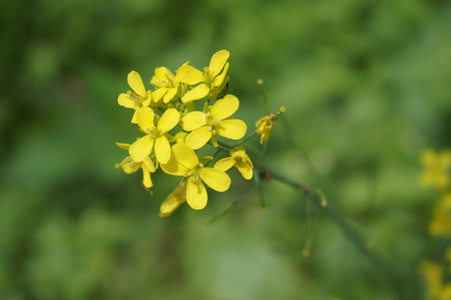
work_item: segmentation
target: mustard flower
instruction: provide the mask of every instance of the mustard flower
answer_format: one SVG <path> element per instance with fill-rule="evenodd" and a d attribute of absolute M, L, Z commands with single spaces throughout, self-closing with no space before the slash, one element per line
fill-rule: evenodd
<path fill-rule="evenodd" d="M 168 195 L 168 196 L 163 202 L 160 207 L 160 211 L 159 216 L 162 217 L 168 217 L 181 205 L 186 201 L 186 181 L 184 182 L 179 184 L 173 192 Z"/>
<path fill-rule="evenodd" d="M 241 174 L 245 179 L 250 180 L 253 176 L 253 164 L 249 157 L 246 153 L 244 148 L 237 146 L 231 152 L 231 156 L 219 160 L 215 163 L 214 168 L 224 171 L 228 171 L 231 167 L 235 166 Z"/>
<path fill-rule="evenodd" d="M 154 124 L 154 119 L 155 115 L 152 109 L 148 107 L 137 110 L 137 121 L 140 128 L 147 135 L 139 139 L 132 144 L 129 150 L 130 155 L 134 161 L 139 162 L 143 160 L 150 155 L 154 146 L 155 146 L 155 150 L 154 150 L 157 161 L 163 164 L 169 161 L 171 154 L 171 149 L 167 134 L 172 129 L 178 124 L 180 117 L 179 113 L 175 108 L 170 108 L 165 111 L 160 118 L 156 126 Z"/>
<path fill-rule="evenodd" d="M 129 91 L 126 93 L 121 93 L 118 97 L 118 104 L 122 106 L 127 108 L 131 108 L 135 109 L 135 113 L 132 119 L 132 123 L 137 123 L 136 118 L 136 110 L 142 107 L 148 107 L 152 100 L 152 93 L 146 90 L 141 77 L 136 71 L 131 71 L 128 75 L 127 80 L 129 85 L 133 91 Z"/>
<path fill-rule="evenodd" d="M 261 145 L 265 141 L 269 139 L 271 130 L 276 123 L 280 115 L 284 112 L 285 112 L 285 107 L 281 107 L 279 112 L 275 115 L 271 114 L 262 118 L 257 121 L 255 125 L 257 129 L 257 133 L 261 135 L 260 141 Z"/>
<path fill-rule="evenodd" d="M 440 293 L 439 299 L 442 300 L 447 300 L 451 299 L 451 283 L 447 283 L 443 288 Z"/>
<path fill-rule="evenodd" d="M 245 135 L 247 128 L 246 124 L 241 120 L 228 118 L 236 112 L 239 106 L 239 101 L 234 95 L 226 95 L 223 99 L 219 100 L 211 107 L 205 106 L 204 112 L 197 111 L 191 112 L 185 115 L 182 121 L 182 126 L 185 131 L 193 131 L 186 136 L 186 143 L 194 150 L 201 148 L 211 139 L 214 145 L 217 147 L 217 135 L 219 135 L 234 140 L 239 140 Z"/>
<path fill-rule="evenodd" d="M 419 267 L 419 272 L 424 278 L 426 282 L 426 287 L 428 299 L 441 299 L 437 297 L 439 297 L 443 288 L 442 278 L 444 271 L 442 266 L 436 263 L 428 261 L 423 261 Z"/>
<path fill-rule="evenodd" d="M 142 162 L 135 162 L 129 155 L 120 163 L 115 165 L 115 169 L 121 167 L 125 173 L 130 174 L 135 173 L 140 167 L 143 172 L 143 179 L 142 184 L 147 188 L 151 188 L 153 185 L 150 173 L 154 173 L 156 169 L 154 164 L 150 157 L 146 157 Z M 131 144 L 120 143 L 116 143 L 121 149 L 129 150 Z"/>
<path fill-rule="evenodd" d="M 161 164 L 162 170 L 168 174 L 178 176 L 182 176 L 186 177 L 181 181 L 186 183 L 186 200 L 189 206 L 194 209 L 197 210 L 203 209 L 206 205 L 208 200 L 208 195 L 203 182 L 212 189 L 219 192 L 224 192 L 230 187 L 231 181 L 230 177 L 225 172 L 215 168 L 205 167 L 202 165 L 212 157 L 208 157 L 199 159 L 194 151 L 185 143 L 177 143 L 172 148 L 172 154 L 170 159 L 167 164 Z"/>
<path fill-rule="evenodd" d="M 451 193 L 443 195 L 440 201 L 434 209 L 433 218 L 429 224 L 429 234 L 433 236 L 450 237 L 451 235 Z"/>
<path fill-rule="evenodd" d="M 174 76 L 174 74 L 167 68 L 165 67 L 155 68 L 155 74 L 151 79 L 150 83 L 158 88 L 152 93 L 154 102 L 158 102 L 162 98 L 164 103 L 167 103 L 186 92 L 187 87 L 179 81 L 178 76 Z"/>
<path fill-rule="evenodd" d="M 433 187 L 442 190 L 446 189 L 450 182 L 450 174 L 448 173 L 451 169 L 451 151 L 444 150 L 438 153 L 431 149 L 426 149 L 421 153 L 420 157 L 420 161 L 424 169 L 422 175 L 421 173 L 420 182 L 424 187 Z"/>
<path fill-rule="evenodd" d="M 208 95 L 210 99 L 215 99 L 217 95 L 221 92 L 228 80 L 227 73 L 229 66 L 228 60 L 230 53 L 226 50 L 221 50 L 212 55 L 210 62 L 209 67 L 206 67 L 201 71 L 188 64 L 186 64 L 179 68 L 177 72 L 177 76 L 181 82 L 191 85 L 195 85 L 201 83 L 186 93 L 181 99 L 184 103 L 204 98 Z"/>

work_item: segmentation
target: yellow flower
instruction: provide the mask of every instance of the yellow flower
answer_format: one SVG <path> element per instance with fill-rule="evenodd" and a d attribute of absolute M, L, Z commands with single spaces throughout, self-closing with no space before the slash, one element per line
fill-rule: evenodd
<path fill-rule="evenodd" d="M 441 291 L 438 299 L 443 300 L 450 300 L 451 298 L 451 283 L 448 283 L 443 287 Z"/>
<path fill-rule="evenodd" d="M 147 188 L 151 188 L 153 185 L 150 173 L 156 171 L 154 164 L 150 158 L 151 157 L 147 157 L 141 162 L 135 162 L 129 155 L 120 163 L 115 165 L 115 169 L 121 167 L 125 173 L 130 174 L 135 173 L 140 167 L 143 172 L 143 179 L 142 184 Z M 120 143 L 116 143 L 116 145 L 125 150 L 129 150 L 131 144 Z"/>
<path fill-rule="evenodd" d="M 429 234 L 433 236 L 451 237 L 451 193 L 449 193 L 444 195 L 440 201 L 434 209 L 433 218 L 429 225 Z"/>
<path fill-rule="evenodd" d="M 285 112 L 285 107 L 281 107 L 279 112 L 275 115 L 271 114 L 260 119 L 256 122 L 257 133 L 261 135 L 260 141 L 261 145 L 265 141 L 269 139 L 271 130 L 276 123 L 280 115 L 284 112 Z"/>
<path fill-rule="evenodd" d="M 229 66 L 228 60 L 230 53 L 226 50 L 220 50 L 213 55 L 210 61 L 209 67 L 204 67 L 203 72 L 187 64 L 184 65 L 178 69 L 177 76 L 180 81 L 191 85 L 195 85 L 201 83 L 187 93 L 180 99 L 185 103 L 203 98 L 207 96 L 211 99 L 215 99 L 217 95 L 221 92 L 228 80 L 227 73 Z"/>
<path fill-rule="evenodd" d="M 154 124 L 154 117 L 155 115 L 152 109 L 146 107 L 137 111 L 137 121 L 140 128 L 143 132 L 148 134 L 145 136 L 140 138 L 131 145 L 129 152 L 134 161 L 140 162 L 150 155 L 155 144 L 155 154 L 157 161 L 163 164 L 169 161 L 171 154 L 171 147 L 167 136 L 167 132 L 174 128 L 178 124 L 180 117 L 179 112 L 173 108 L 168 109 L 163 113 L 156 126 Z"/>
<path fill-rule="evenodd" d="M 228 118 L 239 108 L 239 101 L 234 95 L 226 95 L 223 99 L 219 100 L 211 107 L 206 106 L 203 112 L 197 111 L 191 112 L 185 115 L 182 121 L 182 128 L 187 131 L 192 131 L 186 138 L 186 143 L 194 150 L 201 148 L 211 139 L 214 145 L 217 147 L 217 135 L 219 135 L 234 140 L 239 140 L 245 135 L 247 128 L 246 124 L 241 120 Z"/>
<path fill-rule="evenodd" d="M 163 202 L 160 207 L 160 211 L 159 216 L 162 217 L 168 217 L 182 204 L 186 201 L 186 181 L 177 186 L 175 190 L 170 194 L 168 196 Z"/>
<path fill-rule="evenodd" d="M 177 143 L 172 148 L 172 154 L 170 159 L 167 164 L 162 164 L 161 166 L 162 170 L 168 174 L 178 176 L 182 176 L 186 177 L 181 181 L 186 183 L 186 200 L 189 206 L 194 209 L 197 210 L 203 209 L 206 205 L 208 200 L 208 195 L 203 182 L 212 189 L 219 192 L 224 192 L 230 187 L 231 181 L 230 177 L 223 171 L 214 168 L 204 167 L 203 163 L 212 158 L 211 157 L 199 159 L 193 150 L 189 146 L 184 143 Z"/>
<path fill-rule="evenodd" d="M 421 153 L 420 157 L 420 161 L 424 169 L 422 175 L 421 173 L 420 182 L 424 187 L 433 187 L 442 190 L 446 189 L 450 182 L 450 176 L 449 172 L 451 168 L 451 151 L 445 150 L 438 153 L 431 149 L 426 149 Z"/>
<path fill-rule="evenodd" d="M 443 273 L 443 267 L 436 263 L 428 261 L 423 261 L 419 267 L 419 272 L 424 278 L 426 282 L 426 287 L 428 299 L 437 299 L 441 292 L 443 287 L 442 279 Z"/>
<path fill-rule="evenodd" d="M 182 85 L 178 78 L 178 76 L 174 76 L 170 70 L 165 67 L 155 68 L 155 76 L 152 77 L 150 83 L 158 88 L 152 93 L 154 102 L 158 102 L 162 98 L 164 103 L 167 103 L 174 99 L 178 96 L 180 97 L 186 91 L 187 87 L 184 85 Z"/>
<path fill-rule="evenodd" d="M 253 176 L 253 164 L 249 157 L 246 153 L 244 148 L 237 146 L 231 152 L 231 157 L 228 157 L 218 160 L 214 166 L 214 168 L 224 171 L 228 171 L 231 167 L 235 166 L 245 179 L 250 180 Z"/>
<path fill-rule="evenodd" d="M 121 93 L 118 98 L 118 104 L 124 107 L 128 108 L 132 108 L 136 110 L 140 107 L 148 107 L 152 100 L 152 94 L 150 91 L 146 91 L 141 76 L 135 71 L 133 71 L 128 74 L 127 80 L 129 85 L 133 90 L 126 93 Z M 132 119 L 132 123 L 137 123 L 136 118 L 136 111 Z"/>

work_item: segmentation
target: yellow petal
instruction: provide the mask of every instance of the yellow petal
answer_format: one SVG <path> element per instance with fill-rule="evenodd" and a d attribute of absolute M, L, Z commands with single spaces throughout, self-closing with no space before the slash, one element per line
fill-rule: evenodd
<path fill-rule="evenodd" d="M 223 171 L 213 168 L 209 168 L 203 167 L 205 168 L 200 168 L 199 173 L 200 178 L 211 188 L 215 190 L 215 191 L 222 192 L 226 191 L 230 187 L 231 181 L 230 177 Z"/>
<path fill-rule="evenodd" d="M 216 129 L 217 129 L 217 134 L 222 136 L 233 140 L 237 140 L 241 139 L 245 135 L 247 128 L 246 124 L 241 120 L 235 119 L 231 119 L 227 120 L 223 120 Z"/>
<path fill-rule="evenodd" d="M 182 142 L 183 144 L 185 141 L 186 135 L 189 134 L 183 131 L 180 131 L 176 133 L 174 137 L 174 141 L 178 143 Z"/>
<path fill-rule="evenodd" d="M 212 136 L 212 134 L 207 125 L 205 125 L 193 131 L 189 134 L 187 136 L 185 140 L 185 143 L 190 147 L 195 150 L 199 149 L 205 145 L 210 139 Z"/>
<path fill-rule="evenodd" d="M 226 64 L 222 73 L 214 78 L 214 85 L 217 87 L 221 86 L 221 85 L 224 81 L 227 75 L 227 72 L 229 68 L 229 63 L 226 63 Z"/>
<path fill-rule="evenodd" d="M 186 200 L 188 204 L 192 209 L 199 210 L 203 209 L 206 205 L 208 200 L 208 196 L 205 187 L 200 180 L 190 177 L 188 180 L 186 192 Z"/>
<path fill-rule="evenodd" d="M 152 101 L 152 95 L 151 91 L 148 91 L 146 95 L 146 99 L 144 100 L 143 101 L 141 106 L 144 107 L 145 107 L 149 106 Z"/>
<path fill-rule="evenodd" d="M 242 162 L 237 162 L 237 166 L 238 170 L 245 179 L 250 180 L 253 176 L 253 170 L 250 165 L 247 164 Z"/>
<path fill-rule="evenodd" d="M 170 108 L 165 111 L 158 122 L 157 127 L 158 130 L 163 133 L 169 131 L 175 127 L 179 122 L 180 118 L 180 113 L 174 108 Z"/>
<path fill-rule="evenodd" d="M 130 148 L 131 144 L 123 143 L 116 143 L 117 146 L 122 149 L 127 150 Z"/>
<path fill-rule="evenodd" d="M 230 157 L 226 157 L 217 161 L 214 166 L 214 168 L 219 170 L 226 171 L 233 167 L 235 164 L 236 163 L 235 160 Z"/>
<path fill-rule="evenodd" d="M 142 168 L 143 172 L 143 182 L 142 180 L 143 185 L 147 188 L 151 188 L 153 185 L 151 178 L 151 176 L 149 170 L 146 170 L 148 169 L 144 167 Z"/>
<path fill-rule="evenodd" d="M 229 117 L 238 110 L 239 106 L 239 102 L 238 98 L 232 95 L 226 95 L 223 99 L 219 100 L 215 103 L 211 109 L 210 114 L 211 112 L 211 117 L 217 119 L 222 120 Z"/>
<path fill-rule="evenodd" d="M 155 172 L 156 169 L 154 164 L 152 160 L 151 161 L 150 157 L 146 157 L 143 161 L 143 165 L 151 172 Z"/>
<path fill-rule="evenodd" d="M 155 74 L 157 78 L 159 81 L 167 86 L 169 80 L 168 78 L 174 79 L 174 75 L 172 74 L 168 68 L 164 67 L 160 67 L 155 69 Z"/>
<path fill-rule="evenodd" d="M 132 118 L 131 123 L 136 124 L 137 124 L 137 110 L 135 110 L 133 115 Z"/>
<path fill-rule="evenodd" d="M 162 164 L 167 164 L 171 156 L 171 148 L 169 142 L 165 136 L 161 136 L 155 139 L 155 155 L 157 160 Z"/>
<path fill-rule="evenodd" d="M 154 91 L 152 95 L 153 95 L 154 102 L 158 102 L 159 100 L 163 98 L 163 96 L 167 93 L 168 89 L 167 87 L 160 87 L 160 88 Z"/>
<path fill-rule="evenodd" d="M 130 108 L 134 108 L 137 102 L 131 99 L 130 98 L 128 94 L 122 93 L 118 96 L 118 104 L 123 107 Z"/>
<path fill-rule="evenodd" d="M 197 156 L 193 149 L 186 144 L 184 143 L 177 143 L 177 144 L 173 146 L 173 153 L 177 161 L 183 166 L 190 170 L 194 169 L 195 168 L 199 165 L 199 161 Z"/>
<path fill-rule="evenodd" d="M 169 88 L 167 93 L 166 94 L 163 98 L 164 103 L 168 103 L 170 101 L 174 99 L 177 94 L 178 90 L 179 89 L 175 87 L 173 88 Z"/>
<path fill-rule="evenodd" d="M 205 125 L 206 123 L 206 118 L 205 113 L 198 111 L 197 111 L 186 114 L 183 118 L 182 126 L 185 131 L 192 131 Z"/>
<path fill-rule="evenodd" d="M 220 73 L 221 70 L 227 61 L 228 57 L 229 59 L 230 53 L 226 50 L 221 50 L 213 54 L 213 55 L 210 61 L 209 68 L 212 73 L 213 71 L 213 77 Z"/>
<path fill-rule="evenodd" d="M 143 83 L 141 76 L 135 71 L 131 71 L 128 75 L 127 80 L 130 87 L 138 94 L 142 97 L 146 97 L 146 90 Z"/>
<path fill-rule="evenodd" d="M 136 119 L 139 126 L 143 131 L 148 132 L 149 128 L 155 127 L 154 126 L 154 121 L 153 123 L 154 117 L 154 113 L 152 109 L 148 107 L 142 107 L 144 108 L 139 108 L 136 112 Z"/>
<path fill-rule="evenodd" d="M 149 156 L 152 150 L 154 141 L 149 135 L 147 135 L 135 141 L 130 147 L 129 152 L 129 153 L 132 158 L 135 162 L 142 162 L 145 158 Z"/>
<path fill-rule="evenodd" d="M 169 160 L 166 164 L 160 164 L 161 169 L 166 173 L 171 175 L 178 176 L 183 176 L 189 172 L 190 170 L 178 162 L 173 152 Z"/>
<path fill-rule="evenodd" d="M 203 83 L 199 85 L 186 93 L 181 99 L 183 103 L 185 103 L 196 100 L 201 99 L 208 95 L 209 91 L 210 93 L 210 88 L 205 84 Z"/>
<path fill-rule="evenodd" d="M 194 85 L 204 80 L 202 73 L 202 72 L 192 66 L 188 65 L 182 65 L 177 71 L 177 78 L 182 82 L 186 83 L 190 85 Z"/>
<path fill-rule="evenodd" d="M 157 87 L 165 87 L 164 83 L 159 80 L 155 74 L 151 79 L 150 81 L 150 85 L 151 84 Z"/>
<path fill-rule="evenodd" d="M 179 206 L 185 202 L 186 198 L 186 183 L 184 184 L 179 184 L 175 190 L 170 194 L 168 196 L 163 202 L 160 207 L 160 211 L 159 216 L 162 217 L 167 217 L 171 215 Z"/>
<path fill-rule="evenodd" d="M 137 163 L 133 161 L 130 161 L 130 162 L 123 164 L 121 164 L 121 167 L 125 173 L 130 174 L 134 173 L 135 172 L 141 167 L 141 163 Z"/>

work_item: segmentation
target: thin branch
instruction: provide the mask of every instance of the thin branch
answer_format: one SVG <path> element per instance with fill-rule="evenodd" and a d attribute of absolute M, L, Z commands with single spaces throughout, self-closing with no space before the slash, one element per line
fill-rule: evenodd
<path fill-rule="evenodd" d="M 396 294 L 399 299 L 407 299 L 401 285 L 398 275 L 385 260 L 373 251 L 369 250 L 364 241 L 360 236 L 336 211 L 330 204 L 325 205 L 326 203 L 321 195 L 316 191 L 311 189 L 305 185 L 295 181 L 272 169 L 262 164 L 258 161 L 253 161 L 258 168 L 265 173 L 265 177 L 269 179 L 273 179 L 290 186 L 300 191 L 300 193 L 306 196 L 308 200 L 327 215 L 340 229 L 343 233 L 355 246 L 361 253 L 365 257 L 373 264 Z"/>

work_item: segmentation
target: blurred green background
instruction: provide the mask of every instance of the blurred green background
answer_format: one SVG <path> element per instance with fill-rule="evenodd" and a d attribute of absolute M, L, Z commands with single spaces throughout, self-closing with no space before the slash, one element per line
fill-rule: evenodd
<path fill-rule="evenodd" d="M 4 2 L 0 11 L 0 159 L 0 299 L 397 299 L 387 282 L 325 215 L 308 207 L 296 191 L 275 182 L 264 184 L 267 210 L 261 214 L 258 197 L 249 197 L 222 219 L 208 227 L 204 224 L 250 186 L 234 172 L 232 188 L 224 194 L 211 193 L 208 207 L 196 212 L 185 205 L 167 220 L 158 217 L 159 206 L 177 182 L 162 174 L 154 176 L 153 197 L 142 188 L 140 172 L 130 176 L 113 168 L 125 155 L 113 142 L 131 142 L 140 135 L 135 125 L 130 124 L 131 112 L 117 105 L 117 95 L 128 90 L 126 75 L 132 70 L 139 71 L 147 85 L 156 67 L 166 66 L 174 70 L 187 60 L 200 69 L 207 65 L 212 54 L 221 49 L 230 50 L 230 92 L 242 100 L 238 116 L 251 125 L 265 113 L 257 78 L 263 78 L 273 113 L 283 104 L 287 110 L 273 132 L 268 147 L 267 163 L 294 179 L 321 188 L 333 206 L 354 226 L 371 248 L 382 255 L 402 277 L 398 286 L 414 299 L 423 299 L 424 285 L 417 273 L 417 263 L 423 258 L 441 257 L 440 246 L 448 241 L 430 239 L 425 232 L 437 196 L 418 187 L 418 152 L 425 147 L 451 147 L 451 3 L 447 1 L 394 0 L 250 1 L 158 1 L 19 0 Z M 311 239 L 310 257 L 301 255 L 307 240 Z M 313 228 L 307 230 L 309 217 Z"/>

